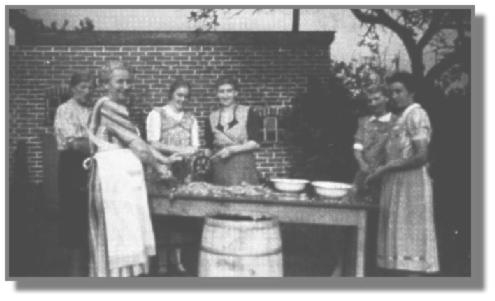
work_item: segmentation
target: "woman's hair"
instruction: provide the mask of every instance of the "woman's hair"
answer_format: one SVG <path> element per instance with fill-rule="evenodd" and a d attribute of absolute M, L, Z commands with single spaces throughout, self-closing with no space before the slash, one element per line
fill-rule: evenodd
<path fill-rule="evenodd" d="M 403 84 L 409 92 L 415 93 L 417 91 L 418 85 L 416 78 L 411 73 L 403 72 L 397 72 L 388 78 L 387 81 L 388 84 L 391 84 L 395 82 L 399 82 Z"/>
<path fill-rule="evenodd" d="M 371 85 L 365 88 L 364 92 L 369 95 L 370 94 L 379 93 L 377 92 L 381 93 L 386 96 L 387 94 L 388 96 L 388 88 L 386 85 L 380 84 L 373 84 L 375 85 Z"/>
<path fill-rule="evenodd" d="M 128 71 L 130 70 L 128 66 L 126 66 L 123 62 L 119 61 L 109 61 L 101 68 L 100 73 L 100 79 L 102 84 L 105 84 L 109 82 L 111 78 L 113 71 L 118 70 L 124 70 Z"/>
<path fill-rule="evenodd" d="M 234 90 L 239 91 L 239 84 L 237 80 L 235 78 L 226 76 L 225 77 L 221 77 L 216 81 L 216 85 L 214 86 L 218 89 L 221 86 L 225 84 L 228 84 L 232 86 Z"/>
<path fill-rule="evenodd" d="M 187 81 L 180 78 L 178 79 L 176 79 L 170 86 L 168 94 L 169 99 L 171 99 L 174 92 L 181 87 L 185 87 L 188 88 L 189 96 L 191 92 L 191 86 L 190 82 Z"/>
<path fill-rule="evenodd" d="M 70 88 L 73 88 L 82 82 L 92 82 L 92 76 L 87 72 L 74 72 L 72 76 L 71 77 L 69 84 Z"/>

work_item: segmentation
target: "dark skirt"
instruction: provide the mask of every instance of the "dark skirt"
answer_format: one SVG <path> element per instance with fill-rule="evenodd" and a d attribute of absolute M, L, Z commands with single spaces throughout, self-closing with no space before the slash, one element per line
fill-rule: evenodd
<path fill-rule="evenodd" d="M 226 159 L 213 160 L 212 165 L 212 183 L 218 185 L 230 186 L 239 185 L 243 183 L 255 185 L 259 185 L 259 175 L 256 168 L 256 160 L 254 154 L 251 152 L 242 152 L 234 155 Z"/>
<path fill-rule="evenodd" d="M 88 249 L 88 172 L 82 168 L 82 163 L 88 155 L 75 151 L 68 150 L 60 152 L 59 161 L 59 188 L 60 210 L 61 214 L 60 223 L 60 238 L 62 245 L 71 248 Z"/>
<path fill-rule="evenodd" d="M 173 247 L 171 246 L 179 247 L 183 245 L 199 245 L 202 229 L 202 219 L 193 217 L 171 216 L 153 216 L 153 223 L 157 247 Z"/>
<path fill-rule="evenodd" d="M 202 220 L 197 218 L 177 216 L 153 216 L 153 223 L 156 241 L 158 247 L 179 247 L 183 245 L 189 245 L 198 244 L 201 236 Z M 170 167 L 174 178 L 166 179 L 160 179 L 156 172 L 148 168 L 146 175 L 147 186 L 149 194 L 158 194 L 164 191 L 168 191 L 190 181 L 192 173 L 191 160 L 184 160 L 172 163 Z"/>

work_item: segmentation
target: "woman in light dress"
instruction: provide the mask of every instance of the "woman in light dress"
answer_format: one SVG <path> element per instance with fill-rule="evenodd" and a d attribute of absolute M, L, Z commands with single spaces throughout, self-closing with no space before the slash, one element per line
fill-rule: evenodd
<path fill-rule="evenodd" d="M 176 155 L 183 159 L 172 164 L 171 169 L 174 181 L 183 184 L 191 181 L 192 161 L 200 146 L 198 122 L 193 114 L 185 110 L 185 104 L 189 101 L 191 92 L 191 83 L 178 78 L 169 86 L 168 101 L 164 106 L 156 107 L 149 113 L 146 121 L 147 139 L 150 144 L 165 155 Z M 200 231 L 195 219 L 183 217 L 168 216 L 156 218 L 156 225 L 159 229 L 157 233 L 157 241 L 160 246 L 158 257 L 160 273 L 187 273 L 182 260 L 182 249 L 187 245 L 191 245 L 199 241 Z"/>
<path fill-rule="evenodd" d="M 391 130 L 386 147 L 386 163 L 375 170 L 373 174 L 369 176 L 368 182 L 382 178 L 379 221 L 377 259 L 377 265 L 391 275 L 422 275 L 426 273 L 433 273 L 439 270 L 438 256 L 433 207 L 432 182 L 428 173 L 428 146 L 431 140 L 432 130 L 428 114 L 415 100 L 416 86 L 416 81 L 412 74 L 404 73 L 397 73 L 388 79 L 392 99 L 398 111 L 398 118 Z"/>

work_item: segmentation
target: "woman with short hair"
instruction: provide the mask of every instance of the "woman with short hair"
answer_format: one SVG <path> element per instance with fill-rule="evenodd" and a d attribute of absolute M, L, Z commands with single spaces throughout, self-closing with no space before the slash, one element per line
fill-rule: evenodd
<path fill-rule="evenodd" d="M 162 169 L 164 165 L 172 163 L 173 159 L 165 157 L 141 139 L 136 126 L 130 121 L 127 106 L 130 100 L 131 74 L 128 67 L 117 61 L 111 61 L 102 70 L 101 78 L 107 90 L 107 95 L 99 99 L 95 105 L 90 124 L 89 137 L 95 149 L 91 169 L 89 215 L 90 225 L 90 277 L 124 277 L 137 276 L 149 273 L 149 258 L 156 254 L 154 236 L 152 227 L 142 163 L 149 166 L 164 177 L 168 177 L 168 168 Z"/>
<path fill-rule="evenodd" d="M 93 103 L 91 98 L 92 78 L 89 73 L 77 72 L 71 76 L 69 87 L 73 96 L 57 108 L 54 123 L 54 131 L 56 138 L 59 155 L 58 187 L 61 213 L 60 236 L 62 245 L 70 249 L 69 255 L 70 269 L 70 276 L 87 276 L 88 237 L 88 208 L 87 204 L 88 192 L 87 186 L 88 176 L 87 171 L 83 169 L 83 161 L 90 155 L 87 131 Z"/>

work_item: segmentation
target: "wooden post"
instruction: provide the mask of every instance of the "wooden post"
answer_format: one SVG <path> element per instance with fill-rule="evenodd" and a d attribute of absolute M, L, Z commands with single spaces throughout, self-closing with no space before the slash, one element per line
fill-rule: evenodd
<path fill-rule="evenodd" d="M 300 14 L 300 10 L 298 9 L 293 9 L 292 27 L 292 32 L 299 32 L 299 26 Z"/>

